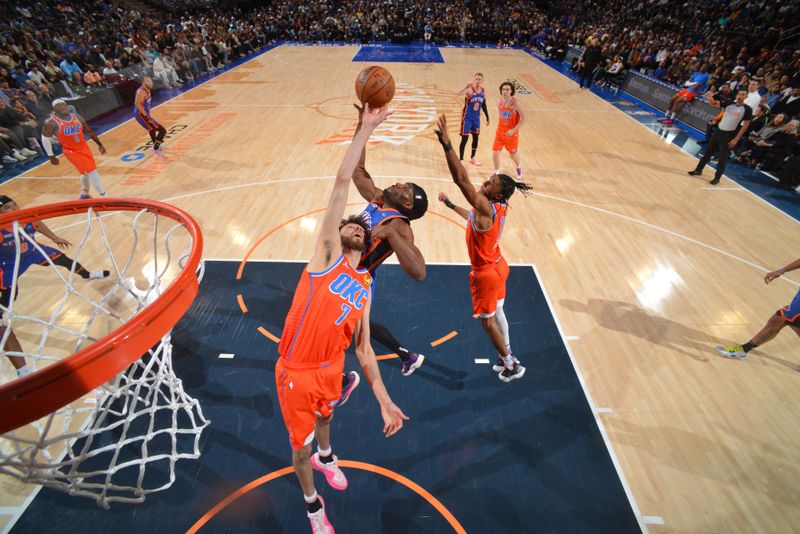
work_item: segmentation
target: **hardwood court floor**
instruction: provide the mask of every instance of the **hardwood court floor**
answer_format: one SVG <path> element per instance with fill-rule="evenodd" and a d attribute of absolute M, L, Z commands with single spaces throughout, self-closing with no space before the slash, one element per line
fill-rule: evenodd
<path fill-rule="evenodd" d="M 386 63 L 398 82 L 397 115 L 368 151 L 367 166 L 381 186 L 409 178 L 427 189 L 432 212 L 414 225 L 418 245 L 429 262 L 466 262 L 462 230 L 435 214 L 451 216 L 434 198 L 442 190 L 464 205 L 451 181 L 432 127 L 436 113 L 446 113 L 456 142 L 461 101 L 453 95 L 478 71 L 485 74 L 492 125 L 484 128 L 478 156 L 485 165 L 468 169 L 476 183 L 489 175 L 499 82 L 514 78 L 531 91 L 519 97 L 529 117 L 519 142 L 526 178 L 536 184 L 534 196 L 514 196 L 501 247 L 510 263 L 535 263 L 609 438 L 642 515 L 663 517 L 664 526 L 649 524 L 650 532 L 788 532 L 800 524 L 797 439 L 800 434 L 797 336 L 787 330 L 744 362 L 723 360 L 714 354 L 714 345 L 749 339 L 776 309 L 788 303 L 798 288 L 796 274 L 764 286 L 763 274 L 796 258 L 800 249 L 798 223 L 726 178 L 716 189 L 708 186 L 711 168 L 703 179 L 685 175 L 696 161 L 605 102 L 521 51 L 442 49 L 445 64 Z M 325 206 L 328 192 L 354 123 L 353 81 L 362 64 L 350 62 L 358 48 L 281 46 L 156 108 L 153 115 L 173 132 L 167 159 L 120 160 L 148 141 L 145 132 L 132 120 L 101 136 L 110 153 L 98 157 L 100 173 L 111 195 L 145 197 L 170 202 L 194 215 L 204 230 L 206 257 L 241 259 L 264 233 L 290 219 Z M 44 165 L 0 187 L 24 206 L 77 198 L 78 182 L 74 169 L 65 161 L 58 167 Z M 251 257 L 294 260 L 309 258 L 318 215 L 307 215 L 283 226 Z M 510 172 L 510 158 L 503 154 L 503 168 Z M 361 203 L 353 189 L 350 201 Z"/>

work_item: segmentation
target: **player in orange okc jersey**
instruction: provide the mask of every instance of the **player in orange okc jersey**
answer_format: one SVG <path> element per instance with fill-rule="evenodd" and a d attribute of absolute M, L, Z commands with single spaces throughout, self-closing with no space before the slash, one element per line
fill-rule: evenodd
<path fill-rule="evenodd" d="M 499 159 L 503 147 L 507 150 L 516 166 L 517 179 L 522 177 L 522 169 L 518 150 L 519 136 L 519 130 L 525 122 L 525 114 L 518 100 L 515 96 L 515 88 L 511 82 L 503 82 L 500 86 L 501 98 L 498 104 L 499 117 L 493 147 L 492 159 L 495 174 L 500 174 Z"/>
<path fill-rule="evenodd" d="M 52 165 L 59 165 L 59 160 L 54 156 L 52 146 L 51 137 L 55 135 L 62 147 L 64 156 L 73 164 L 80 174 L 81 186 L 81 199 L 90 198 L 89 191 L 90 182 L 100 196 L 106 196 L 106 192 L 101 182 L 93 155 L 85 138 L 84 133 L 97 143 L 101 154 L 105 154 L 106 150 L 98 137 L 79 114 L 71 112 L 66 102 L 57 98 L 53 103 L 54 113 L 44 122 L 41 139 L 43 147 Z"/>
<path fill-rule="evenodd" d="M 369 229 L 358 215 L 341 222 L 347 200 L 351 178 L 370 134 L 390 114 L 387 106 L 378 110 L 365 109 L 361 128 L 356 134 L 338 171 L 327 209 L 318 234 L 314 252 L 300 279 L 286 320 L 279 347 L 280 356 L 275 368 L 278 399 L 293 451 L 292 463 L 303 490 L 313 533 L 333 534 L 334 530 L 325 514 L 324 503 L 315 490 L 312 468 L 323 473 L 333 489 L 345 490 L 347 481 L 331 451 L 330 430 L 332 411 L 340 397 L 342 389 L 341 377 L 344 366 L 344 353 L 355 331 L 357 358 L 379 404 L 384 423 L 383 430 L 387 438 L 402 428 L 404 420 L 408 419 L 392 401 L 384 387 L 370 339 L 369 322 L 372 280 L 368 270 L 358 268 L 362 252 L 369 241 Z M 311 443 L 316 437 L 318 453 L 311 455 Z"/>
<path fill-rule="evenodd" d="M 493 367 L 502 381 L 507 382 L 523 376 L 525 369 L 511 353 L 508 323 L 503 309 L 504 305 L 509 267 L 502 255 L 498 244 L 507 215 L 507 201 L 517 189 L 524 194 L 531 189 L 530 185 L 516 180 L 504 174 L 494 174 L 482 184 L 480 190 L 476 190 L 470 181 L 466 171 L 453 150 L 446 128 L 446 117 L 441 115 L 435 132 L 444 148 L 449 169 L 454 182 L 472 207 L 471 211 L 455 205 L 443 194 L 439 194 L 439 200 L 467 220 L 466 241 L 471 264 L 470 281 L 474 317 L 480 318 L 481 324 L 498 352 L 498 363 Z"/>

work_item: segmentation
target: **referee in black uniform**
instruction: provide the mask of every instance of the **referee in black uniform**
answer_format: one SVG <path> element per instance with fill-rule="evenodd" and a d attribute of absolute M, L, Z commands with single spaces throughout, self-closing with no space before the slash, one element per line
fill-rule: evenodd
<path fill-rule="evenodd" d="M 723 174 L 732 149 L 739 141 L 748 128 L 753 115 L 753 110 L 743 102 L 748 95 L 747 89 L 741 89 L 737 93 L 734 103 L 728 106 L 716 117 L 708 122 L 717 124 L 717 128 L 708 141 L 707 149 L 694 170 L 688 172 L 689 175 L 698 176 L 702 174 L 702 170 L 715 152 L 719 150 L 718 162 L 714 179 L 709 182 L 713 185 L 718 184 Z"/>

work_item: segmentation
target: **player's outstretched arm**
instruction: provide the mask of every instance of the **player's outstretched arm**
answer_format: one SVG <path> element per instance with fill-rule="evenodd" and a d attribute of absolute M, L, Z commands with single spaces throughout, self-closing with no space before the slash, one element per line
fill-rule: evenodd
<path fill-rule="evenodd" d="M 98 146 L 101 154 L 105 154 L 106 150 L 104 146 L 95 132 L 91 129 L 86 121 L 82 117 L 78 115 L 78 118 L 82 124 L 83 130 Z"/>
<path fill-rule="evenodd" d="M 440 192 L 438 196 L 439 201 L 446 205 L 450 209 L 454 211 L 464 219 L 468 220 L 469 215 L 469 211 L 462 207 L 458 206 L 451 202 L 446 194 Z"/>
<path fill-rule="evenodd" d="M 390 437 L 402 428 L 404 420 L 409 419 L 392 401 L 382 381 L 378 364 L 370 340 L 369 321 L 371 302 L 371 297 L 367 302 L 363 315 L 356 329 L 356 354 L 364 375 L 374 394 L 379 404 L 384 422 L 383 431 L 386 437 Z"/>
<path fill-rule="evenodd" d="M 352 177 L 355 186 L 363 198 L 369 202 L 373 201 L 380 196 L 381 190 L 375 184 L 371 176 L 365 167 L 366 145 L 361 152 L 360 158 Z M 355 104 L 353 105 L 359 111 L 359 119 L 356 133 L 360 130 L 362 123 L 362 119 L 364 108 Z"/>
<path fill-rule="evenodd" d="M 390 221 L 389 223 L 381 225 L 373 229 L 372 238 L 383 238 L 387 239 L 393 250 L 403 270 L 416 281 L 422 281 L 426 276 L 426 267 L 424 257 L 421 252 L 414 243 L 414 236 L 410 226 L 404 222 L 400 221 Z"/>
<path fill-rule="evenodd" d="M 40 233 L 55 243 L 60 249 L 65 249 L 72 245 L 69 241 L 56 235 L 45 223 L 41 221 L 33 222 L 35 230 Z"/>
<path fill-rule="evenodd" d="M 472 87 L 472 83 L 469 83 L 457 93 L 455 94 L 458 96 L 465 95 L 465 94 L 471 97 L 473 92 Z"/>
<path fill-rule="evenodd" d="M 57 157 L 54 156 L 51 138 L 57 131 L 57 126 L 52 119 L 47 119 L 42 127 L 41 143 L 44 150 L 49 159 L 50 163 L 54 165 L 59 165 L 59 161 Z"/>
<path fill-rule="evenodd" d="M 461 163 L 452 147 L 447 131 L 446 116 L 444 114 L 439 117 L 435 131 L 440 143 L 444 149 L 452 179 L 459 188 L 466 199 L 481 216 L 492 217 L 491 207 L 487 198 L 478 192 L 470 181 L 466 171 Z"/>
<path fill-rule="evenodd" d="M 362 128 L 356 133 L 352 142 L 346 152 L 337 174 L 326 211 L 317 238 L 314 254 L 309 262 L 308 269 L 312 272 L 325 271 L 341 253 L 341 242 L 339 232 L 339 224 L 344 214 L 352 175 L 358 162 L 359 156 L 373 130 L 391 114 L 387 106 L 373 111 L 367 104 L 365 109 Z"/>
<path fill-rule="evenodd" d="M 800 268 L 800 259 L 797 259 L 784 267 L 780 269 L 770 272 L 765 275 L 765 282 L 768 283 L 777 278 L 788 272 L 790 272 Z"/>

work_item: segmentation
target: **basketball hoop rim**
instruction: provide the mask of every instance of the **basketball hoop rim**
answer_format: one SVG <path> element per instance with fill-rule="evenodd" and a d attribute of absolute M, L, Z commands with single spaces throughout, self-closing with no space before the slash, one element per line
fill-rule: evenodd
<path fill-rule="evenodd" d="M 16 221 L 22 224 L 57 217 L 84 213 L 90 209 L 100 212 L 111 211 L 140 211 L 144 209 L 183 224 L 194 241 L 187 262 L 177 277 L 157 299 L 125 323 L 104 337 L 81 350 L 39 371 L 0 387 L 0 435 L 38 419 L 72 402 L 111 379 L 141 357 L 178 322 L 190 307 L 198 291 L 197 269 L 201 260 L 203 245 L 202 234 L 196 221 L 183 210 L 162 202 L 135 198 L 102 198 L 57 203 L 23 209 L 0 215 L 0 229 Z"/>

